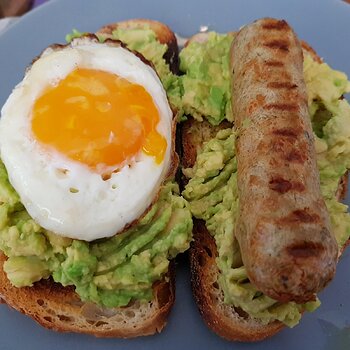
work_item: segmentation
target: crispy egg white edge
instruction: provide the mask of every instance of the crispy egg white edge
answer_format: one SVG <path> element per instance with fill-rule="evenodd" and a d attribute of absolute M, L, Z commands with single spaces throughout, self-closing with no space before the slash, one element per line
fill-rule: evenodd
<path fill-rule="evenodd" d="M 89 241 L 114 235 L 122 230 L 125 226 L 141 216 L 154 199 L 167 173 L 171 163 L 172 131 L 172 112 L 169 106 L 166 93 L 155 71 L 127 49 L 94 42 L 87 38 L 74 40 L 70 46 L 59 49 L 48 48 L 27 72 L 23 80 L 15 88 L 2 109 L 0 124 L 0 148 L 1 156 L 9 175 L 10 182 L 18 193 L 24 206 L 32 218 L 44 228 L 66 237 Z M 117 173 L 113 173 L 109 180 L 104 181 L 99 174 L 93 172 L 86 166 L 73 161 L 54 151 L 48 152 L 34 138 L 31 132 L 31 110 L 35 101 L 49 84 L 57 83 L 77 67 L 99 69 L 116 74 L 134 83 L 142 85 L 152 97 L 160 115 L 160 121 L 156 129 L 167 139 L 167 148 L 163 161 L 160 165 L 156 164 L 154 158 L 141 153 L 129 168 L 127 164 Z M 71 193 L 70 188 L 78 189 L 78 193 Z M 59 169 L 68 169 L 67 174 L 63 174 Z"/>

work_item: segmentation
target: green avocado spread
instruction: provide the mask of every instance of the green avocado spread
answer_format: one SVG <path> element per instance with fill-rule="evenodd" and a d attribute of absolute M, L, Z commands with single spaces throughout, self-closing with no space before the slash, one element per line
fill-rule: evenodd
<path fill-rule="evenodd" d="M 169 260 L 188 249 L 192 234 L 192 216 L 187 201 L 179 195 L 179 187 L 172 180 L 162 185 L 158 199 L 144 217 L 133 227 L 113 237 L 92 242 L 88 242 L 61 237 L 39 226 L 29 215 L 21 203 L 19 196 L 11 185 L 4 165 L 0 160 L 0 249 L 8 258 L 4 265 L 4 270 L 12 284 L 17 287 L 30 286 L 35 282 L 50 277 L 64 286 L 73 285 L 83 301 L 90 301 L 108 307 L 125 306 L 132 300 L 148 301 L 152 299 L 152 284 L 165 277 L 168 270 Z M 173 96 L 173 104 L 178 105 L 176 78 L 170 71 L 163 57 L 166 47 L 158 42 L 154 33 L 150 30 L 128 30 L 126 31 L 119 30 L 113 33 L 113 36 L 126 42 L 131 48 L 139 51 L 154 64 L 169 96 Z M 81 36 L 83 34 L 75 30 L 68 39 Z"/>
<path fill-rule="evenodd" d="M 237 185 L 236 176 L 237 167 L 235 155 L 235 134 L 233 129 L 229 128 L 220 131 L 198 151 L 196 162 L 193 168 L 184 170 L 185 175 L 190 179 L 182 194 L 189 201 L 193 216 L 206 222 L 206 227 L 215 240 L 218 252 L 216 260 L 220 273 L 218 282 L 224 293 L 225 302 L 241 308 L 251 316 L 266 324 L 274 320 L 278 320 L 291 327 L 298 323 L 303 311 L 311 311 L 318 307 L 319 301 L 299 305 L 293 302 L 281 303 L 274 300 L 261 293 L 250 283 L 242 262 L 238 243 L 234 236 L 235 219 L 238 207 Z M 350 85 L 345 74 L 331 69 L 327 64 L 315 62 L 310 56 L 306 55 L 304 65 L 304 73 L 308 91 L 310 115 L 315 136 L 318 166 L 320 172 L 321 190 L 330 214 L 333 231 L 341 248 L 350 235 L 350 217 L 346 205 L 337 201 L 335 193 L 340 179 L 350 166 L 350 106 L 345 99 L 339 99 L 342 95 L 350 91 Z M 225 101 L 221 100 L 220 108 L 214 110 L 208 98 L 210 87 L 202 84 L 209 75 L 208 82 L 214 79 L 211 66 L 218 72 L 223 72 L 223 76 L 229 76 L 227 58 L 221 56 L 227 54 L 232 37 L 212 33 L 204 46 L 193 42 L 181 52 L 182 61 L 181 66 L 185 73 L 191 72 L 186 78 L 190 87 L 187 93 L 185 84 L 184 96 L 192 94 L 193 98 L 185 99 L 184 103 L 190 104 L 184 108 L 197 118 L 201 114 L 212 124 L 217 125 L 222 119 L 233 120 L 231 110 L 227 107 L 230 84 L 222 81 L 220 88 Z M 220 51 L 217 45 L 222 46 Z"/>
<path fill-rule="evenodd" d="M 184 113 L 192 116 L 196 119 L 201 121 L 204 116 L 212 125 L 217 125 L 225 119 L 232 121 L 233 119 L 231 107 L 230 79 L 229 64 L 229 52 L 233 35 L 224 35 L 211 32 L 207 41 L 203 43 L 194 41 L 186 47 L 180 53 L 180 69 L 184 74 L 180 78 L 182 101 L 182 106 Z"/>
<path fill-rule="evenodd" d="M 179 253 L 188 249 L 192 230 L 192 218 L 186 200 L 179 196 L 177 183 L 169 182 L 162 187 L 158 200 L 136 226 L 111 238 L 90 242 L 63 238 L 42 228 L 31 219 L 9 181 L 4 165 L 0 162 L 0 248 L 9 258 L 4 264 L 4 270 L 12 284 L 17 287 L 30 286 L 38 280 L 52 276 L 54 280 L 65 286 L 74 285 L 82 300 L 88 300 L 109 307 L 114 307 L 127 305 L 131 299 L 135 299 L 149 301 L 152 297 L 152 284 L 163 277 L 168 269 L 169 260 L 175 257 Z"/>

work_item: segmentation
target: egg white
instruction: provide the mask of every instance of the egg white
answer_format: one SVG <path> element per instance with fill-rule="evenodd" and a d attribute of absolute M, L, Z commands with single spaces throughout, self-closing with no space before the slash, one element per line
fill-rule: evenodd
<path fill-rule="evenodd" d="M 0 130 L 0 147 L 1 157 L 7 169 L 10 182 L 19 195 L 23 204 L 31 217 L 44 228 L 66 237 L 88 241 L 113 236 L 142 215 L 156 197 L 159 187 L 164 180 L 171 162 L 172 132 L 172 115 L 163 86 L 154 70 L 135 55 L 126 49 L 109 44 L 101 44 L 88 37 L 74 40 L 69 46 L 48 48 L 26 73 L 24 79 L 13 91 L 1 111 Z M 49 151 L 36 140 L 31 131 L 31 114 L 34 102 L 49 85 L 54 85 L 78 67 L 83 68 L 97 69 L 116 74 L 132 82 L 143 86 L 152 97 L 161 118 L 156 130 L 167 139 L 167 147 L 162 164 L 156 164 L 155 159 L 141 152 L 131 164 L 126 165 L 106 180 L 83 164 L 73 161 L 54 150 Z"/>

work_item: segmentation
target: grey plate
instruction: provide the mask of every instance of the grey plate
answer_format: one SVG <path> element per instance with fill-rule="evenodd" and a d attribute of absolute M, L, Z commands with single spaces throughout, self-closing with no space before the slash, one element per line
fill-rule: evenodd
<path fill-rule="evenodd" d="M 308 41 L 330 65 L 345 72 L 350 76 L 350 47 L 349 43 L 350 23 L 350 6 L 339 0 L 280 1 L 276 0 L 253 1 L 235 0 L 210 0 L 200 1 L 178 0 L 164 1 L 109 0 L 97 1 L 75 0 L 51 1 L 28 14 L 0 35 L 0 106 L 4 103 L 11 90 L 22 78 L 25 67 L 47 46 L 55 42 L 63 42 L 65 36 L 73 27 L 83 31 L 94 31 L 104 24 L 131 18 L 148 18 L 163 21 L 182 36 L 189 36 L 197 32 L 201 25 L 208 25 L 211 29 L 224 32 L 229 31 L 260 17 L 269 16 L 287 19 L 300 37 Z M 159 335 L 131 340 L 97 339 L 89 336 L 70 334 L 59 334 L 46 330 L 27 317 L 0 305 L 0 350 L 61 349 L 181 349 L 278 349 L 289 350 L 304 349 L 341 350 L 350 349 L 350 280 L 349 276 L 350 248 L 341 259 L 335 279 L 320 296 L 323 305 L 313 314 L 306 314 L 299 325 L 293 329 L 286 329 L 273 338 L 257 344 L 230 343 L 218 337 L 206 328 L 198 312 L 191 295 L 188 266 L 186 257 L 181 258 L 178 265 L 177 298 L 166 329 Z"/>

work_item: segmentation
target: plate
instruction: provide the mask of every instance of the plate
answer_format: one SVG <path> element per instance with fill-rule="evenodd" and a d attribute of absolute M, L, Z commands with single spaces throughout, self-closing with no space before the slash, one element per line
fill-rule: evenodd
<path fill-rule="evenodd" d="M 82 31 L 94 32 L 104 24 L 132 18 L 147 18 L 159 20 L 167 24 L 177 33 L 185 37 L 196 33 L 203 24 L 210 29 L 223 32 L 233 30 L 260 17 L 268 16 L 286 19 L 292 25 L 299 36 L 310 43 L 320 55 L 333 67 L 345 72 L 350 76 L 350 59 L 349 31 L 350 5 L 340 0 L 317 1 L 239 0 L 204 0 L 200 2 L 184 0 L 171 1 L 159 0 L 148 1 L 126 0 L 103 0 L 97 1 L 75 0 L 52 0 L 23 17 L 0 35 L 0 106 L 4 103 L 13 88 L 22 78 L 25 67 L 46 47 L 55 42 L 64 42 L 65 34 L 76 28 Z M 29 318 L 3 305 L 0 306 L 0 350 L 81 349 L 114 349 L 168 349 L 231 349 L 258 350 L 280 349 L 287 350 L 304 349 L 341 350 L 350 349 L 350 280 L 349 276 L 350 256 L 349 248 L 340 261 L 334 281 L 319 296 L 323 304 L 316 312 L 304 315 L 299 325 L 293 329 L 286 329 L 270 339 L 254 344 L 230 343 L 218 337 L 206 327 L 199 314 L 191 294 L 187 256 L 180 257 L 177 269 L 177 279 L 176 302 L 164 331 L 158 335 L 129 340 L 107 339 L 99 339 L 89 336 L 73 334 L 59 334 L 42 328 Z"/>

